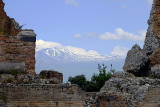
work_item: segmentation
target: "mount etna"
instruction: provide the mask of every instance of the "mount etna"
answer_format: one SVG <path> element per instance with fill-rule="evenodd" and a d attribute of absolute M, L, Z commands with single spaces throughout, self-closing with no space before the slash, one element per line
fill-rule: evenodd
<path fill-rule="evenodd" d="M 121 57 L 117 55 L 109 56 L 102 55 L 98 54 L 88 53 L 90 54 L 77 53 L 66 48 L 60 47 L 54 47 L 52 48 L 48 48 L 38 49 L 37 47 L 36 58 L 36 73 L 38 73 L 42 70 L 49 70 L 51 69 L 56 70 L 63 73 L 64 77 L 64 82 L 66 82 L 67 81 L 69 76 L 73 76 L 83 74 L 89 79 L 94 73 L 98 73 L 98 64 L 102 64 L 103 62 L 107 67 L 108 72 L 111 68 L 111 64 L 112 64 L 114 69 L 117 71 L 123 70 L 122 69 L 124 62 L 124 58 Z"/>

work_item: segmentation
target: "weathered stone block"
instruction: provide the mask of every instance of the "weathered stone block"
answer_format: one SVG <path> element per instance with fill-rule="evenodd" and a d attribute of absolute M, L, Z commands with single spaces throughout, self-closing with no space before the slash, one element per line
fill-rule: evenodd
<path fill-rule="evenodd" d="M 151 76 L 155 78 L 159 78 L 160 80 L 160 64 L 158 64 L 152 67 L 151 68 Z"/>
<path fill-rule="evenodd" d="M 4 62 L 0 62 L 0 73 L 7 73 L 11 70 L 17 70 L 21 72 L 25 72 L 25 63 L 10 63 Z"/>
<path fill-rule="evenodd" d="M 103 94 L 105 95 L 99 95 L 97 98 L 98 107 L 127 107 L 126 102 L 126 98 L 119 95 L 120 96 L 116 95 L 112 94 L 113 95 L 107 95 Z"/>
<path fill-rule="evenodd" d="M 145 76 L 149 75 L 150 66 L 149 65 L 150 61 L 149 58 L 145 52 L 137 45 L 137 44 L 133 46 L 131 50 L 129 50 L 126 58 L 124 68 L 123 66 L 124 71 L 131 73 L 132 73 L 136 76 Z"/>
<path fill-rule="evenodd" d="M 131 73 L 120 71 L 119 72 L 115 72 L 112 76 L 112 78 L 134 78 L 135 76 Z"/>
<path fill-rule="evenodd" d="M 63 74 L 53 70 L 44 70 L 42 71 L 41 71 L 39 75 L 41 76 L 39 77 L 45 81 L 46 80 L 47 80 L 49 85 L 49 83 L 54 84 L 62 84 L 63 80 Z"/>
<path fill-rule="evenodd" d="M 150 58 L 151 62 L 150 61 L 151 66 L 155 66 L 156 64 L 160 64 L 160 48 L 158 48 L 151 54 Z"/>
<path fill-rule="evenodd" d="M 18 37 L 21 41 L 30 42 L 36 42 L 36 35 L 33 30 L 22 30 L 18 35 Z"/>

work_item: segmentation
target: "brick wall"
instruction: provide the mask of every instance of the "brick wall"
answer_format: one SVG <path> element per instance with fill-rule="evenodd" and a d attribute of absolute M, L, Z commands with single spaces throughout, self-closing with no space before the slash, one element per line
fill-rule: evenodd
<path fill-rule="evenodd" d="M 36 36 L 32 30 L 25 30 L 20 32 L 25 32 L 25 34 L 21 33 L 17 36 L 8 36 L 0 35 L 0 67 L 0 71 L 7 71 L 9 69 L 19 69 L 17 70 L 23 71 L 24 68 L 27 73 L 35 74 L 35 36 Z M 24 65 L 25 68 L 16 66 L 16 65 L 14 67 L 14 63 L 20 63 L 18 65 Z M 1 67 L 5 66 L 5 65 L 9 66 L 5 69 Z M 32 38 L 31 41 L 26 38 Z M 22 37 L 21 37 L 22 35 L 20 34 L 23 34 L 23 40 Z M 11 68 L 8 67 L 10 66 Z M 25 40 L 24 38 L 25 36 Z"/>
<path fill-rule="evenodd" d="M 6 106 L 9 107 L 84 107 L 85 105 L 85 92 L 80 89 L 77 85 L 19 85 L 15 86 L 11 85 L 0 85 L 0 90 L 1 96 L 5 96 L 6 98 Z"/>

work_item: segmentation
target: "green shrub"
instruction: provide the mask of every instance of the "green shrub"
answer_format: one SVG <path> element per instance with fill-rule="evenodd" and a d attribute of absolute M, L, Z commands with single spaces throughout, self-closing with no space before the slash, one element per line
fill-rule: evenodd
<path fill-rule="evenodd" d="M 86 81 L 87 83 L 85 75 L 80 75 L 73 77 L 69 77 L 68 81 L 69 81 L 73 84 L 77 84 L 79 86 L 84 90 L 86 90 L 86 83 L 87 85 Z"/>
<path fill-rule="evenodd" d="M 18 73 L 19 75 L 19 71 L 14 69 L 13 70 L 9 70 L 9 74 L 14 75 L 12 76 L 17 76 Z"/>
<path fill-rule="evenodd" d="M 4 101 L 6 104 L 7 99 L 5 95 L 2 93 L 0 93 L 0 100 Z"/>
<path fill-rule="evenodd" d="M 13 82 L 13 78 L 9 77 L 6 82 L 8 83 L 12 83 Z"/>
<path fill-rule="evenodd" d="M 73 77 L 69 77 L 68 82 L 69 80 L 72 84 L 76 84 L 84 90 L 88 92 L 96 92 L 100 91 L 101 87 L 105 84 L 105 81 L 109 80 L 112 76 L 115 71 L 116 70 L 112 69 L 112 63 L 111 65 L 111 69 L 110 71 L 106 73 L 106 68 L 107 68 L 103 63 L 102 66 L 99 64 L 98 65 L 99 74 L 93 74 L 92 78 L 91 76 L 91 81 L 88 81 L 85 76 L 86 75 L 80 75 Z"/>

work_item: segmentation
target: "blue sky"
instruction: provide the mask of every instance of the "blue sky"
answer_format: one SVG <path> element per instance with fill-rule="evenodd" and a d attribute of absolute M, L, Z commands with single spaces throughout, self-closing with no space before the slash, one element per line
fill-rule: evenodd
<path fill-rule="evenodd" d="M 21 25 L 26 24 L 23 29 L 34 29 L 36 34 L 37 34 L 37 38 L 38 42 L 45 45 L 47 43 L 52 44 L 47 46 L 70 46 L 81 50 L 82 49 L 87 52 L 91 50 L 94 53 L 106 55 L 119 55 L 125 57 L 127 52 L 134 44 L 138 43 L 142 47 L 144 43 L 145 34 L 148 27 L 147 22 L 151 8 L 152 0 L 4 0 L 5 4 L 6 4 L 5 9 L 8 16 L 15 18 L 17 22 Z"/>

